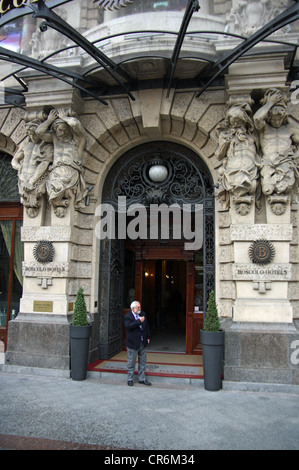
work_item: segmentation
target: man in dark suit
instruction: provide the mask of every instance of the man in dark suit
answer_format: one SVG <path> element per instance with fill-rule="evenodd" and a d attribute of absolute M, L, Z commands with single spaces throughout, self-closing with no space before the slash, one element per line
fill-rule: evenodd
<path fill-rule="evenodd" d="M 125 315 L 124 320 L 126 331 L 126 343 L 128 359 L 127 367 L 128 377 L 128 385 L 133 387 L 133 379 L 136 361 L 138 354 L 138 378 L 140 384 L 151 385 L 151 383 L 147 380 L 145 375 L 146 359 L 146 347 L 150 341 L 150 328 L 144 312 L 141 311 L 141 304 L 137 301 L 133 301 L 131 304 L 131 311 Z"/>

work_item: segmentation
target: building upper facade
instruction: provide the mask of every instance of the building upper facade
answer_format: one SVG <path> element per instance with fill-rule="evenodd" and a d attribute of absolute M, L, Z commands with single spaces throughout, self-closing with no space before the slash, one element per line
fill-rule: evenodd
<path fill-rule="evenodd" d="M 89 89 L 100 87 L 113 89 L 124 84 L 124 90 L 133 90 L 146 80 L 171 80 L 177 80 L 176 86 L 186 87 L 186 80 L 195 88 L 200 89 L 216 72 L 210 68 L 216 63 L 221 70 L 220 80 L 229 63 L 221 61 L 229 52 L 236 50 L 233 60 L 245 53 L 237 49 L 250 37 L 284 13 L 296 6 L 293 0 L 232 1 L 218 0 L 210 1 L 172 0 L 164 1 L 134 0 L 130 1 L 52 0 L 46 3 L 40 2 L 23 2 L 19 8 L 13 8 L 18 2 L 1 2 L 1 37 L 0 46 L 8 50 L 42 63 L 43 67 L 53 66 L 67 72 L 65 78 L 78 80 L 82 85 L 82 76 L 87 81 L 82 86 Z M 295 16 L 290 15 L 285 17 L 249 47 L 247 55 L 269 52 L 285 53 L 285 62 L 297 66 L 297 42 L 299 23 Z M 0 58 L 0 79 L 3 87 L 21 90 L 19 79 L 34 75 L 44 70 L 30 67 L 31 63 L 9 56 L 3 49 Z M 103 55 L 104 62 L 94 55 L 72 36 L 73 30 Z M 47 6 L 63 21 L 59 26 L 49 18 Z M 75 71 L 79 78 L 67 74 Z M 218 74 L 212 83 L 217 85 Z M 113 70 L 115 64 L 122 69 Z"/>

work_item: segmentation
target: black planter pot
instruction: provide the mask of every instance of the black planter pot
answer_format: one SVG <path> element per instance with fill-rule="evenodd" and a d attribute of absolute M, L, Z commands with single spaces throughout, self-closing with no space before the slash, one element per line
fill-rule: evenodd
<path fill-rule="evenodd" d="M 89 344 L 91 333 L 92 325 L 84 326 L 76 326 L 70 325 L 70 332 L 71 354 L 71 376 L 72 380 L 81 381 L 86 379 L 88 359 L 89 349 Z"/>
<path fill-rule="evenodd" d="M 217 391 L 221 389 L 221 380 L 223 360 L 224 340 L 224 331 L 220 330 L 216 332 L 210 332 L 202 330 L 200 332 L 200 337 L 202 346 L 203 356 L 204 380 L 204 386 L 206 390 L 211 391 Z"/>

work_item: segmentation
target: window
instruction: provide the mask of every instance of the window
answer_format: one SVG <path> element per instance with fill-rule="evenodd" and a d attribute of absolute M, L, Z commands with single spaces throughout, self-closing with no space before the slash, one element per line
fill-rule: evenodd
<path fill-rule="evenodd" d="M 8 321 L 16 317 L 19 311 L 19 303 L 22 293 L 22 288 L 23 280 L 22 276 L 23 244 L 21 241 L 21 230 L 23 214 L 22 207 L 19 202 L 19 198 L 17 182 L 17 172 L 10 166 L 11 156 L 1 152 L 0 155 L 0 340 L 4 342 L 5 347 L 7 342 L 7 329 Z"/>

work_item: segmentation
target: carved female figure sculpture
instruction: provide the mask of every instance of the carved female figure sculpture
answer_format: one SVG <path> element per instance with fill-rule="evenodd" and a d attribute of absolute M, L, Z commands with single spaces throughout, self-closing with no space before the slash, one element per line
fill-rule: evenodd
<path fill-rule="evenodd" d="M 218 132 L 219 140 L 215 155 L 217 159 L 222 161 L 222 167 L 218 170 L 220 175 L 218 197 L 227 209 L 230 207 L 230 197 L 231 195 L 237 211 L 240 215 L 245 215 L 250 212 L 252 203 L 256 192 L 259 166 L 257 150 L 257 143 L 255 135 L 253 122 L 250 116 L 250 108 L 247 103 L 232 105 L 227 112 L 225 122 L 218 127 Z"/>

